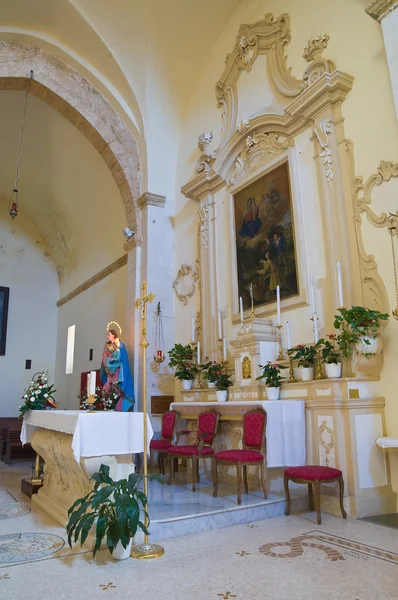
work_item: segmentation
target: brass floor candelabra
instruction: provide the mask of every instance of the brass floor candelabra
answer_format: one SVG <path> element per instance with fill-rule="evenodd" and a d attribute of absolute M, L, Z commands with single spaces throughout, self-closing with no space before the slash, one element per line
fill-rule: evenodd
<path fill-rule="evenodd" d="M 147 387 L 146 358 L 147 350 L 149 343 L 147 340 L 147 315 L 146 306 L 148 302 L 151 303 L 155 297 L 153 293 L 147 293 L 147 284 L 145 280 L 142 285 L 142 291 L 141 298 L 137 298 L 136 303 L 136 308 L 140 310 L 142 323 L 142 340 L 139 344 L 143 351 L 143 414 L 144 448 L 144 458 L 143 462 L 144 470 L 144 494 L 148 499 L 148 482 L 147 477 L 148 471 L 147 452 L 148 448 L 147 429 Z M 162 546 L 148 543 L 148 535 L 144 533 L 144 543 L 133 547 L 131 551 L 131 557 L 139 559 L 148 559 L 157 558 L 163 555 L 165 551 Z M 145 507 L 144 524 L 147 529 L 149 524 L 148 513 L 148 501 Z"/>

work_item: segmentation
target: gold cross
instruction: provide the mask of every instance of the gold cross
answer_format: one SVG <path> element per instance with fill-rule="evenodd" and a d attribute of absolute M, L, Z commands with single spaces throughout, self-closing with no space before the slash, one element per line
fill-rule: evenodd
<path fill-rule="evenodd" d="M 146 338 L 147 331 L 146 328 L 146 306 L 147 302 L 152 303 L 155 297 L 155 296 L 151 291 L 148 295 L 147 290 L 147 283 L 145 280 L 142 285 L 142 291 L 141 298 L 137 298 L 135 304 L 136 308 L 141 310 L 141 318 L 143 321 L 143 326 L 142 333 L 143 339 L 140 343 L 141 348 L 146 348 L 150 345 Z"/>

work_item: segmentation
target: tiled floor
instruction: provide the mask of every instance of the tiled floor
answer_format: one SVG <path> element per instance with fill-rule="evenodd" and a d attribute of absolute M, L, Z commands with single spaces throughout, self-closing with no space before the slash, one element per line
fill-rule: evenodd
<path fill-rule="evenodd" d="M 54 598 L 61 600 L 75 598 L 102 598 L 148 600 L 157 598 L 215 600 L 287 600 L 292 598 L 311 600 L 396 600 L 398 575 L 398 537 L 395 530 L 365 522 L 323 515 L 322 526 L 317 525 L 312 514 L 303 513 L 286 517 L 282 516 L 228 528 L 164 540 L 165 556 L 154 561 L 114 561 L 107 550 L 100 551 L 94 562 L 90 551 L 78 547 L 72 552 L 65 543 L 65 531 L 40 512 L 19 490 L 21 474 L 28 474 L 24 468 L 9 468 L 0 464 L 0 598 L 40 600 Z M 197 508 L 193 499 L 188 508 Z M 158 499 L 170 501 L 171 497 L 165 496 Z"/>

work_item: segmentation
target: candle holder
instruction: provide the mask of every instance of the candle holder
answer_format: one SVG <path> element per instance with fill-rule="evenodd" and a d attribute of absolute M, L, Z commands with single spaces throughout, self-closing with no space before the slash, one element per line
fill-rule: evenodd
<path fill-rule="evenodd" d="M 294 383 L 297 381 L 294 375 L 293 362 L 292 358 L 289 357 L 289 366 L 290 364 L 289 373 L 289 378 L 288 382 L 290 383 Z"/>
<path fill-rule="evenodd" d="M 284 359 L 282 345 L 282 331 L 283 325 L 277 323 L 276 327 L 277 331 L 277 335 L 278 351 L 277 360 L 282 360 Z"/>
<path fill-rule="evenodd" d="M 253 320 L 255 316 L 254 303 L 254 298 L 253 285 L 251 282 L 249 286 L 249 291 L 251 299 L 251 306 L 250 319 Z"/>
<path fill-rule="evenodd" d="M 317 352 L 317 362 L 315 378 L 316 380 L 320 380 L 324 378 L 323 376 L 321 359 L 319 349 Z"/>
<path fill-rule="evenodd" d="M 225 370 L 226 374 L 227 372 L 228 361 L 226 360 L 221 360 L 220 363 L 222 370 Z"/>

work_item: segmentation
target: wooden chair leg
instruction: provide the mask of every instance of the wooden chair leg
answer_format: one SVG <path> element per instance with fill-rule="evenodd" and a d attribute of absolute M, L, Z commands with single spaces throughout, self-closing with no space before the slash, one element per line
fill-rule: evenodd
<path fill-rule="evenodd" d="M 248 488 L 247 471 L 247 467 L 245 464 L 243 467 L 243 476 L 244 490 L 245 494 L 248 494 Z"/>
<path fill-rule="evenodd" d="M 178 458 L 174 458 L 174 473 L 178 473 Z"/>
<path fill-rule="evenodd" d="M 214 488 L 213 493 L 213 497 L 216 498 L 218 493 L 218 477 L 217 462 L 215 459 L 211 459 L 213 460 L 213 470 L 212 468 L 213 474 L 213 484 Z"/>
<path fill-rule="evenodd" d="M 198 457 L 197 461 L 196 476 L 196 480 L 198 484 L 200 481 L 200 460 Z"/>
<path fill-rule="evenodd" d="M 162 451 L 162 453 L 160 453 L 160 458 L 161 474 L 164 475 L 165 473 L 165 464 L 164 457 L 165 459 L 165 455 Z"/>
<path fill-rule="evenodd" d="M 159 451 L 157 454 L 157 459 L 159 475 L 161 475 L 161 454 Z"/>
<path fill-rule="evenodd" d="M 347 516 L 346 510 L 345 512 L 343 501 L 344 499 L 344 481 L 342 477 L 341 476 L 338 480 L 339 486 L 340 506 L 342 515 L 345 520 Z"/>
<path fill-rule="evenodd" d="M 263 461 L 260 466 L 261 478 L 262 485 L 263 489 L 264 497 L 266 500 L 268 495 L 267 492 L 266 482 L 265 473 L 265 465 Z"/>
<path fill-rule="evenodd" d="M 192 456 L 192 491 L 195 492 L 196 490 L 197 471 L 198 467 L 197 464 L 198 460 L 196 456 Z"/>
<path fill-rule="evenodd" d="M 172 477 L 174 476 L 174 457 L 172 457 L 169 453 L 168 456 L 168 464 L 169 472 L 168 485 L 171 485 L 172 481 Z"/>
<path fill-rule="evenodd" d="M 241 500 L 242 480 L 242 465 L 239 463 L 237 463 L 237 477 L 238 491 L 238 495 L 237 499 L 238 505 L 241 505 Z"/>
<path fill-rule="evenodd" d="M 290 515 L 290 507 L 291 505 L 289 487 L 289 479 L 285 474 L 284 479 L 284 485 L 286 500 L 286 504 L 285 515 L 288 516 Z"/>
<path fill-rule="evenodd" d="M 321 490 L 320 485 L 320 481 L 316 480 L 318 481 L 315 481 L 315 500 L 317 516 L 317 522 L 320 526 L 321 522 L 321 503 L 320 492 Z"/>
<path fill-rule="evenodd" d="M 308 487 L 309 505 L 309 510 L 312 511 L 314 510 L 313 496 L 312 485 L 311 483 L 308 483 Z"/>

